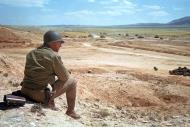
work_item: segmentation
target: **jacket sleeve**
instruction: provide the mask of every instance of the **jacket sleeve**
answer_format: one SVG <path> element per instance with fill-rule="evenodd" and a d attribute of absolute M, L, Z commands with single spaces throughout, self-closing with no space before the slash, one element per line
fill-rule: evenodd
<path fill-rule="evenodd" d="M 57 76 L 59 80 L 64 81 L 66 82 L 69 78 L 69 76 L 70 76 L 68 71 L 63 64 L 61 60 L 61 57 L 59 56 L 55 56 L 53 59 L 53 67 L 55 75 Z"/>

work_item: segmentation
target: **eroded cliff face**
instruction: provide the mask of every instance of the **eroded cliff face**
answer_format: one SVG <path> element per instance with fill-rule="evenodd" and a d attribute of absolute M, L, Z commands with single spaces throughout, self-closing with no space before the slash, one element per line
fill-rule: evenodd
<path fill-rule="evenodd" d="M 14 59 L 6 55 L 1 53 L 0 56 L 0 80 L 2 88 L 4 86 L 6 87 L 10 85 L 11 86 L 13 86 L 18 87 L 21 81 L 22 81 L 23 75 L 23 66 L 22 66 Z"/>
<path fill-rule="evenodd" d="M 13 47 L 11 48 L 18 47 L 25 47 L 31 44 L 31 40 L 30 39 L 26 39 L 24 35 L 23 36 L 19 36 L 15 31 L 14 33 L 14 30 L 8 28 L 2 27 L 0 27 L 0 34 L 1 32 L 0 37 L 0 48 L 4 48 L 9 47 L 7 48 Z"/>

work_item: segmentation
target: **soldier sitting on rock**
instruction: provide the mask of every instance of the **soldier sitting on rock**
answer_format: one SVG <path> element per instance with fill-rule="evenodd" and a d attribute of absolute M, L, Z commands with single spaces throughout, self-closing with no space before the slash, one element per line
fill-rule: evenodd
<path fill-rule="evenodd" d="M 71 117 L 77 119 L 81 117 L 75 112 L 74 107 L 75 109 L 76 89 L 77 81 L 71 77 L 68 71 L 63 64 L 61 60 L 61 58 L 58 54 L 58 52 L 61 46 L 64 42 L 61 36 L 57 33 L 53 31 L 49 31 L 44 34 L 44 41 L 42 46 L 29 52 L 26 57 L 26 61 L 24 74 L 24 78 L 21 84 L 22 85 L 21 92 L 21 93 L 38 102 L 45 104 L 49 107 L 55 109 L 55 107 L 54 98 L 55 98 L 61 95 L 66 92 L 66 95 L 68 107 L 66 114 Z M 50 96 L 47 96 L 47 89 L 49 90 Z M 55 78 L 57 75 L 57 81 Z"/>

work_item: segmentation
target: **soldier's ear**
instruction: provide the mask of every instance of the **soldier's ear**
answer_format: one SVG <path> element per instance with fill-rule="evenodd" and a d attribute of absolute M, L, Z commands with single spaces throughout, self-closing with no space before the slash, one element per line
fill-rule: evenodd
<path fill-rule="evenodd" d="M 55 44 L 51 43 L 47 45 L 49 46 L 48 47 L 52 49 L 55 47 Z"/>

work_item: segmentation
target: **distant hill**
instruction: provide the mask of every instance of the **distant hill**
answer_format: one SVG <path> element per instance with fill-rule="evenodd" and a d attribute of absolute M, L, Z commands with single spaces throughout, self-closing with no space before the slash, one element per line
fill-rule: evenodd
<path fill-rule="evenodd" d="M 188 17 L 185 17 L 178 19 L 172 21 L 167 24 L 170 25 L 190 25 L 190 16 L 186 16 Z"/>
<path fill-rule="evenodd" d="M 129 27 L 160 27 L 165 25 L 166 24 L 156 23 L 140 23 L 136 24 L 126 25 Z"/>
<path fill-rule="evenodd" d="M 20 28 L 24 29 L 28 30 L 26 29 L 32 29 L 30 28 L 38 30 L 39 29 L 45 31 L 48 29 L 54 29 L 58 30 L 58 29 L 62 30 L 63 28 L 69 30 L 67 31 L 72 30 L 73 30 L 73 29 L 77 31 L 80 27 L 80 29 L 97 28 L 131 28 L 129 27 L 133 28 L 137 27 L 138 28 L 143 28 L 160 27 L 186 27 L 190 28 L 190 16 L 187 16 L 185 17 L 173 20 L 167 23 L 139 23 L 135 24 L 119 25 L 110 25 L 106 26 L 90 25 L 50 25 L 34 26 L 21 26 L 1 25 L 0 23 L 0 27 L 2 26 L 3 28 L 3 26 L 11 28 L 15 28 L 20 29 Z"/>
<path fill-rule="evenodd" d="M 140 23 L 136 24 L 124 25 L 112 26 L 115 27 L 122 27 L 120 28 L 124 27 L 122 28 L 129 27 L 186 27 L 186 26 L 190 27 L 190 16 L 188 16 L 178 19 L 173 20 L 167 23 Z"/>

